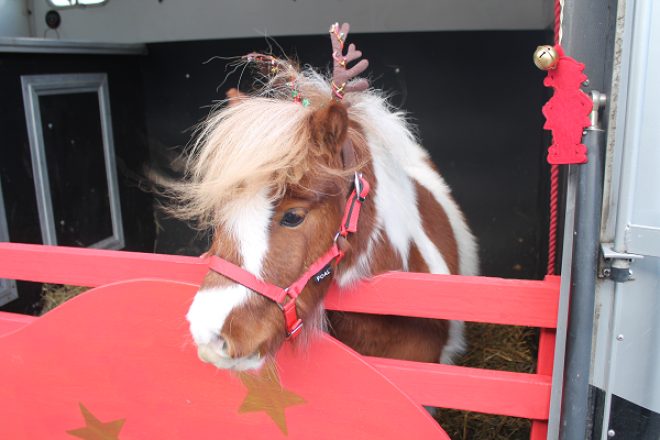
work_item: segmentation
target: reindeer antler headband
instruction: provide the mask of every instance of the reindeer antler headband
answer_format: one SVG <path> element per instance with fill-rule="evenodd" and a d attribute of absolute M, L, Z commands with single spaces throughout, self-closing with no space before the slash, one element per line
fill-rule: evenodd
<path fill-rule="evenodd" d="M 363 72 L 369 65 L 368 60 L 364 59 L 351 68 L 347 68 L 346 64 L 362 57 L 361 51 L 356 50 L 354 44 L 349 45 L 347 54 L 343 55 L 345 41 L 349 31 L 349 23 L 344 23 L 341 27 L 336 23 L 330 27 L 333 64 L 333 71 L 331 85 L 333 93 L 332 98 L 340 102 L 344 97 L 345 93 L 363 91 L 368 88 L 368 82 L 364 79 L 348 84 L 349 80 Z M 302 98 L 294 83 L 295 77 L 293 68 L 289 63 L 271 56 L 258 53 L 252 53 L 242 57 L 244 61 L 255 62 L 266 76 L 277 75 L 281 68 L 292 72 L 291 79 L 284 83 L 291 91 L 291 95 L 295 103 L 305 106 L 309 104 L 308 100 Z"/>
<path fill-rule="evenodd" d="M 368 66 L 368 60 L 364 59 L 348 70 L 346 64 L 363 56 L 361 51 L 356 50 L 354 44 L 349 45 L 347 54 L 344 57 L 343 53 L 345 42 L 350 27 L 348 23 L 344 23 L 340 28 L 337 22 L 330 27 L 331 40 L 333 51 L 332 55 L 333 59 L 333 76 L 331 84 L 333 91 L 333 98 L 339 101 L 343 99 L 345 93 L 350 92 L 363 91 L 368 88 L 368 82 L 363 79 L 348 85 L 349 80 L 363 72 Z"/>

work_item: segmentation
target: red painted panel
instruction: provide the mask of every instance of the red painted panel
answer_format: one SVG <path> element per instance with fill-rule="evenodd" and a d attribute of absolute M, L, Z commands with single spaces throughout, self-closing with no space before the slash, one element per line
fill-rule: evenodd
<path fill-rule="evenodd" d="M 429 364 L 378 358 L 366 358 L 371 364 L 397 384 L 414 400 L 424 405 L 452 408 L 487 413 L 537 419 L 548 419 L 551 384 L 551 377 L 544 375 L 517 373 L 477 369 L 447 365 Z"/>
<path fill-rule="evenodd" d="M 26 315 L 3 312 L 0 312 L 0 336 L 10 333 L 21 328 L 39 318 L 35 317 Z"/>
<path fill-rule="evenodd" d="M 559 292 L 559 277 L 548 277 L 543 281 L 513 280 L 496 278 L 392 272 L 374 277 L 372 281 L 364 283 L 352 289 L 342 290 L 333 285 L 324 305 L 328 309 L 369 313 L 449 319 L 511 325 L 518 325 L 551 328 L 556 328 L 557 320 Z"/>
<path fill-rule="evenodd" d="M 279 372 L 277 393 L 263 398 L 254 396 L 272 388 L 272 381 L 249 389 L 241 377 L 198 361 L 184 316 L 197 287 L 180 283 L 142 280 L 103 287 L 82 294 L 21 329 L 0 338 L 0 387 L 1 439 L 71 439 L 74 431 L 82 438 L 99 438 L 129 440 L 160 439 L 262 439 L 359 438 L 402 439 L 413 433 L 415 439 L 448 439 L 436 422 L 389 380 L 353 352 L 327 336 L 321 336 L 304 355 L 295 355 L 287 343 L 276 359 Z M 284 405 L 283 394 L 294 397 Z"/>
<path fill-rule="evenodd" d="M 537 374 L 546 375 L 552 375 L 554 359 L 554 354 L 556 335 L 556 331 L 553 329 L 546 329 L 542 328 L 540 333 L 537 366 Z M 548 424 L 547 420 L 533 420 L 530 436 L 530 440 L 545 440 L 547 436 Z"/>
<path fill-rule="evenodd" d="M 553 329 L 544 329 L 542 328 L 540 333 L 539 344 L 537 368 L 537 374 L 552 375 L 553 370 L 554 354 L 556 335 L 556 331 Z"/>
<path fill-rule="evenodd" d="M 548 420 L 533 420 L 530 435 L 530 440 L 546 440 L 547 438 L 548 424 Z"/>
<path fill-rule="evenodd" d="M 548 277 L 544 282 L 475 277 L 446 276 L 404 273 L 390 273 L 376 277 L 370 282 L 349 291 L 340 291 L 333 285 L 326 301 L 327 308 L 351 311 L 467 320 L 542 327 L 540 345 L 538 375 L 530 375 L 370 358 L 370 363 L 389 377 L 418 403 L 535 419 L 532 431 L 533 440 L 540 440 L 547 427 L 547 422 L 554 342 L 560 277 Z M 180 309 L 170 323 L 177 326 L 177 348 L 182 352 L 162 360 L 158 371 L 173 361 L 178 366 L 182 361 L 177 357 L 191 349 L 182 350 L 188 337 L 183 317 L 192 294 L 207 272 L 207 263 L 201 258 L 5 243 L 0 243 L 0 277 L 91 286 L 103 285 L 135 278 L 151 278 L 177 280 L 192 284 L 184 287 L 169 282 L 154 296 L 140 289 L 111 286 L 99 290 L 125 299 L 127 309 L 143 311 L 140 315 L 128 318 L 124 310 L 117 309 L 116 322 L 106 323 L 105 331 L 88 333 L 95 335 L 116 335 L 114 346 L 132 345 L 134 336 L 126 331 L 133 322 L 144 324 L 155 318 L 142 316 L 145 310 L 162 310 L 163 302 Z M 57 347 L 73 344 L 78 351 L 85 347 L 81 333 L 72 332 L 67 326 L 55 325 L 50 337 L 34 336 L 31 345 L 43 349 L 37 358 Z M 14 332 L 38 318 L 0 313 L 0 336 L 16 332 L 0 340 L 0 360 L 3 356 L 2 347 L 19 334 L 24 335 L 44 324 L 44 318 L 22 330 Z M 106 369 L 118 362 L 107 351 L 100 363 L 78 358 L 82 355 L 69 350 L 69 357 L 88 369 L 87 375 L 105 377 L 112 374 Z M 153 348 L 167 338 L 167 332 L 160 332 L 157 337 L 152 334 L 148 343 L 143 342 L 138 362 L 144 362 Z M 277 359 L 280 366 L 294 371 L 300 360 L 286 351 Z M 34 394 L 39 387 L 47 388 L 47 383 L 13 389 L 15 394 L 41 399 Z M 48 315 L 61 316 L 81 299 L 76 299 Z M 346 366 L 344 377 L 355 377 L 352 359 Z M 186 291 L 186 301 L 171 289 L 173 284 Z M 140 281 L 122 286 L 154 285 L 159 282 Z M 114 377 L 105 386 L 114 389 L 121 381 Z M 323 338 L 317 350 L 328 350 L 328 341 Z M 415 302 L 405 301 L 410 290 L 415 290 Z M 19 370 L 31 377 L 36 372 L 20 366 Z M 315 378 L 306 385 L 313 389 L 317 386 Z M 195 359 L 191 364 L 208 368 Z M 64 375 L 75 371 L 66 367 Z M 178 299 L 176 306 L 167 301 Z M 25 383 L 34 383 L 34 379 L 26 379 Z M 125 362 L 126 356 L 116 356 Z M 287 413 L 297 411 L 292 407 Z M 142 303 L 142 309 L 134 308 Z"/>

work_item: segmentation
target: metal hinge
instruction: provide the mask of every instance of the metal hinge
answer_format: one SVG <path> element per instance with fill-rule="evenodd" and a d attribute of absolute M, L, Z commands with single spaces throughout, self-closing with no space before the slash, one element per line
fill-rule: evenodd
<path fill-rule="evenodd" d="M 609 278 L 613 281 L 618 282 L 625 282 L 635 280 L 636 276 L 636 260 L 644 258 L 642 255 L 627 253 L 615 252 L 613 243 L 601 243 L 601 252 L 599 261 L 598 278 Z"/>

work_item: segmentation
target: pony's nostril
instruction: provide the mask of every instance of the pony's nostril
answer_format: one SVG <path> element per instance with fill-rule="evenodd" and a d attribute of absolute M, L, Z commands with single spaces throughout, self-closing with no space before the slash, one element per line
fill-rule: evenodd
<path fill-rule="evenodd" d="M 222 338 L 222 337 L 218 335 L 217 334 L 209 344 L 209 346 L 211 346 L 213 350 L 222 355 L 222 356 L 229 357 L 229 355 L 227 351 L 228 349 L 228 345 L 227 341 Z"/>
<path fill-rule="evenodd" d="M 219 368 L 225 369 L 229 369 L 237 371 L 244 371 L 250 369 L 256 369 L 261 367 L 265 361 L 264 354 L 258 350 L 249 355 L 245 356 L 236 355 L 233 351 L 230 342 L 219 336 L 215 336 L 208 343 L 198 343 L 198 356 L 201 361 L 214 365 Z"/>
<path fill-rule="evenodd" d="M 218 335 L 214 335 L 211 341 L 205 344 L 200 344 L 198 347 L 198 355 L 201 360 L 205 362 L 214 363 L 214 364 L 218 362 L 224 358 L 228 358 L 230 357 L 227 352 L 227 342 L 223 338 Z"/>

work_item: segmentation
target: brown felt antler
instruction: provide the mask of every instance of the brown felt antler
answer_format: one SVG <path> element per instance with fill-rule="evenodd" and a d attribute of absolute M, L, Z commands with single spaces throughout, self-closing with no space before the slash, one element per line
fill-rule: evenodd
<path fill-rule="evenodd" d="M 337 22 L 330 27 L 332 47 L 333 49 L 333 77 L 332 82 L 333 98 L 340 101 L 343 99 L 345 93 L 349 92 L 362 91 L 368 88 L 368 82 L 363 79 L 348 85 L 349 80 L 363 72 L 368 66 L 368 60 L 364 59 L 348 70 L 346 64 L 363 56 L 361 51 L 356 50 L 354 45 L 350 43 L 346 56 L 343 55 L 344 44 L 349 31 L 349 23 L 344 23 L 340 28 Z"/>

